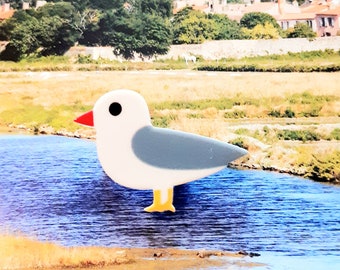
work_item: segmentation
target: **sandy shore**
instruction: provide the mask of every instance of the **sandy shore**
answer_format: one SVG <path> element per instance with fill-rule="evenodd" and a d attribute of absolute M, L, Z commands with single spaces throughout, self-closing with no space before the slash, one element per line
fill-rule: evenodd
<path fill-rule="evenodd" d="M 32 239 L 20 236 L 4 235 L 0 235 L 0 269 L 71 269 L 158 269 L 229 269 L 230 266 L 234 269 L 249 269 L 263 264 L 257 263 L 256 259 L 260 254 L 242 251 L 234 253 L 222 251 L 194 250 L 185 250 L 170 248 L 119 248 L 97 247 L 64 247 L 48 242 L 42 242 Z"/>
<path fill-rule="evenodd" d="M 248 269 L 259 266 L 263 266 L 263 264 L 256 262 L 256 258 L 252 258 L 248 255 L 242 255 L 245 253 L 241 251 L 242 254 L 219 251 L 209 251 L 203 250 L 197 251 L 193 250 L 165 249 L 153 249 L 134 248 L 120 251 L 121 254 L 126 254 L 126 258 L 132 258 L 131 261 L 124 265 L 120 265 L 119 267 L 115 266 L 115 269 L 127 269 L 127 265 L 129 269 L 227 269 L 231 267 L 238 269 Z"/>

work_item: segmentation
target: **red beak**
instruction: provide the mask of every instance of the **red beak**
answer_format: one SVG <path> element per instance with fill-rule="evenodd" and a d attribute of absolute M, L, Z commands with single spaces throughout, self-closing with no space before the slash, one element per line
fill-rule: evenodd
<path fill-rule="evenodd" d="M 90 112 L 87 112 L 80 116 L 75 119 L 74 122 L 84 125 L 93 127 L 94 125 L 93 115 L 93 111 L 88 111 Z"/>

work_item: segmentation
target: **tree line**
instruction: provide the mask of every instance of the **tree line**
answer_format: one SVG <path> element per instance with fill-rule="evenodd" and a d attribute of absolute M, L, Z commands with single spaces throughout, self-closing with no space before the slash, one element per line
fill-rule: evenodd
<path fill-rule="evenodd" d="M 128 59 L 137 54 L 142 57 L 151 57 L 157 54 L 166 54 L 172 44 L 198 44 L 208 40 L 277 38 L 282 37 L 314 37 L 315 33 L 306 25 L 301 24 L 288 31 L 283 31 L 271 15 L 259 12 L 245 14 L 239 23 L 224 15 L 216 14 L 206 14 L 188 7 L 183 9 L 174 15 L 172 13 L 172 0 L 92 0 L 50 1 L 41 8 L 23 10 L 19 8 L 23 0 L 11 0 L 11 5 L 18 9 L 11 18 L 0 24 L 0 40 L 9 41 L 5 49 L 0 55 L 0 59 L 16 61 L 31 55 L 43 56 L 52 55 L 62 55 L 72 46 L 76 44 L 88 46 L 112 46 L 115 54 Z M 34 7 L 36 0 L 30 0 L 30 4 Z"/>

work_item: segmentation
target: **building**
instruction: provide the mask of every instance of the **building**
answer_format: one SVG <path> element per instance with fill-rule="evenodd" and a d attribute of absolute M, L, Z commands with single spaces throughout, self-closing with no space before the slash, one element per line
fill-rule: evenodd
<path fill-rule="evenodd" d="M 260 0 L 246 0 L 244 4 L 228 4 L 227 0 L 175 0 L 174 3 L 177 11 L 187 6 L 191 6 L 195 9 L 201 10 L 207 13 L 213 13 L 224 14 L 233 20 L 240 21 L 244 14 L 251 12 L 262 12 L 267 13 L 274 17 L 282 29 L 286 30 L 293 27 L 298 23 L 307 23 L 318 36 L 334 36 L 340 34 L 340 16 L 339 12 L 340 6 L 340 0 L 310 0 L 301 6 L 300 7 L 296 1 L 289 3 L 284 0 L 277 0 L 277 2 L 260 2 Z"/>
<path fill-rule="evenodd" d="M 333 36 L 340 35 L 340 6 L 334 6 L 325 11 L 319 12 L 316 14 L 317 34 L 319 36 Z"/>
<path fill-rule="evenodd" d="M 262 12 L 267 13 L 273 16 L 281 27 L 282 29 L 286 30 L 293 27 L 298 23 L 307 23 L 317 35 L 321 37 L 326 36 L 333 36 L 340 35 L 340 0 L 309 0 L 300 7 L 296 1 L 287 4 L 286 0 L 277 0 L 277 3 L 273 2 L 260 2 L 260 0 L 245 0 L 245 4 L 228 4 L 227 0 L 174 0 L 174 13 L 188 6 L 194 7 L 193 9 L 202 11 L 206 13 L 213 13 L 224 14 L 233 20 L 240 21 L 244 14 L 251 12 Z M 12 10 L 9 3 L 3 3 L 0 7 L 0 22 L 13 16 L 15 10 Z M 36 8 L 40 7 L 46 4 L 46 1 L 37 1 Z M 24 2 L 23 9 L 28 9 L 29 7 L 28 3 Z"/>
<path fill-rule="evenodd" d="M 15 10 L 11 8 L 10 3 L 2 3 L 0 0 L 0 22 L 5 20 L 13 16 Z M 34 8 L 38 8 L 46 4 L 48 2 L 44 1 L 37 1 L 36 3 L 36 7 Z M 30 7 L 28 2 L 22 2 L 22 9 L 29 9 Z"/>
<path fill-rule="evenodd" d="M 1 22 L 13 16 L 13 15 L 15 11 L 16 10 L 11 9 L 10 5 L 9 3 L 5 3 L 1 6 L 0 7 L 0 22 Z"/>

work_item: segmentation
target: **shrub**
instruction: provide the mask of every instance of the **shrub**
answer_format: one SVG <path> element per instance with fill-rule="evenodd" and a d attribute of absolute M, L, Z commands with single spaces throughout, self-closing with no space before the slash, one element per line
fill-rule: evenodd
<path fill-rule="evenodd" d="M 279 117 L 286 118 L 294 118 L 295 116 L 295 112 L 290 108 L 286 108 L 284 112 L 281 114 L 282 113 L 278 110 L 271 110 L 268 114 L 268 116 L 279 118 Z"/>
<path fill-rule="evenodd" d="M 331 139 L 340 140 L 340 128 L 336 128 L 330 133 L 330 137 Z"/>
<path fill-rule="evenodd" d="M 305 92 L 296 94 L 292 94 L 294 95 L 288 97 L 287 100 L 290 104 L 318 104 L 333 101 L 331 100 L 336 100 L 339 98 L 335 96 L 325 95 L 313 95 L 310 93 L 306 91 Z"/>
<path fill-rule="evenodd" d="M 240 110 L 235 110 L 231 112 L 225 112 L 224 114 L 224 118 L 233 118 L 237 119 L 240 118 L 244 118 L 246 117 L 246 113 L 244 111 Z"/>
<path fill-rule="evenodd" d="M 289 38 L 314 38 L 316 37 L 316 33 L 305 23 L 297 23 L 291 31 L 288 31 L 287 36 Z"/>
<path fill-rule="evenodd" d="M 277 138 L 281 140 L 296 140 L 305 142 L 308 141 L 319 141 L 320 139 L 320 135 L 317 133 L 312 131 L 306 130 L 282 130 L 277 133 Z"/>
<path fill-rule="evenodd" d="M 78 55 L 78 57 L 76 61 L 76 63 L 83 64 L 90 64 L 95 62 L 90 55 Z"/>
<path fill-rule="evenodd" d="M 230 143 L 237 146 L 245 149 L 248 150 L 249 146 L 250 145 L 246 144 L 245 140 L 243 138 L 240 137 L 236 138 L 228 142 Z"/>
<path fill-rule="evenodd" d="M 301 115 L 305 117 L 318 117 L 320 113 L 320 111 L 322 108 L 322 106 L 314 106 L 309 110 L 301 112 Z"/>
<path fill-rule="evenodd" d="M 267 135 L 270 133 L 270 130 L 268 126 L 264 126 L 263 129 L 264 134 Z"/>
<path fill-rule="evenodd" d="M 295 115 L 294 111 L 293 111 L 289 108 L 288 108 L 284 111 L 284 115 L 283 113 L 282 117 L 293 118 L 295 117 Z"/>
<path fill-rule="evenodd" d="M 277 39 L 280 37 L 280 33 L 278 29 L 274 27 L 271 23 L 266 22 L 265 25 L 259 24 L 254 27 L 255 28 L 250 29 L 246 28 L 242 28 L 242 31 L 246 38 L 247 37 L 249 39 Z"/>
<path fill-rule="evenodd" d="M 282 116 L 281 115 L 280 111 L 276 110 L 272 110 L 268 113 L 268 117 L 269 116 L 278 118 Z"/>
<path fill-rule="evenodd" d="M 318 181 L 329 182 L 340 182 L 340 151 L 335 151 L 326 155 L 313 155 L 311 161 L 308 165 L 308 168 L 306 173 L 305 176 Z"/>

